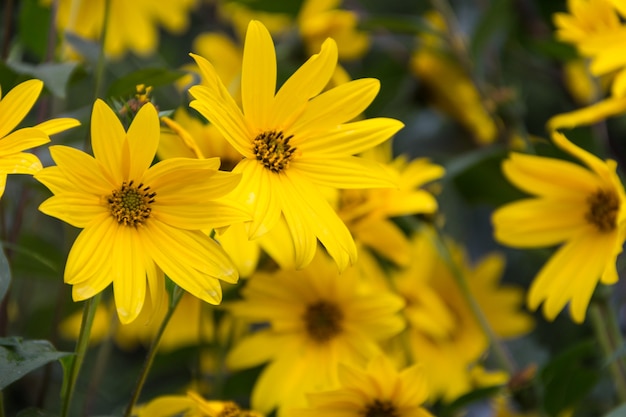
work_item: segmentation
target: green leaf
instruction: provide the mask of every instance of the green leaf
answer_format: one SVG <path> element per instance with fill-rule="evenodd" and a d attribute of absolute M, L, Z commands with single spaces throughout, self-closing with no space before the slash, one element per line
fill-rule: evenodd
<path fill-rule="evenodd" d="M 20 40 L 26 50 L 35 54 L 40 59 L 37 61 L 44 61 L 48 52 L 50 21 L 50 8 L 43 5 L 41 1 L 35 0 L 22 0 L 19 5 L 19 23 L 17 26 Z"/>
<path fill-rule="evenodd" d="M 9 62 L 8 66 L 19 73 L 26 74 L 43 81 L 45 86 L 51 93 L 57 97 L 64 99 L 66 96 L 67 85 L 72 74 L 78 65 L 76 62 L 56 63 L 46 63 L 38 65 L 33 65 L 17 62 Z"/>
<path fill-rule="evenodd" d="M 11 272 L 9 264 L 5 254 L 3 250 L 0 250 L 0 301 L 2 301 L 6 294 L 8 290 L 11 280 Z"/>
<path fill-rule="evenodd" d="M 39 409 L 31 407 L 20 411 L 16 416 L 17 417 L 54 417 L 58 416 L 58 414 Z"/>
<path fill-rule="evenodd" d="M 53 345 L 49 342 L 45 340 L 24 340 L 18 337 L 11 337 L 7 338 L 0 338 L 0 391 L 13 382 L 21 378 L 26 374 L 48 363 L 72 354 L 71 352 L 62 352 L 56 351 Z"/>
<path fill-rule="evenodd" d="M 626 404 L 622 404 L 622 405 L 615 408 L 608 413 L 603 416 L 604 417 L 621 417 L 626 416 Z"/>
<path fill-rule="evenodd" d="M 186 74 L 186 72 L 179 70 L 174 70 L 163 68 L 148 68 L 135 71 L 123 77 L 117 79 L 109 88 L 107 95 L 109 97 L 124 97 L 133 96 L 136 92 L 136 86 L 140 84 L 155 87 L 171 84 L 172 83 Z"/>

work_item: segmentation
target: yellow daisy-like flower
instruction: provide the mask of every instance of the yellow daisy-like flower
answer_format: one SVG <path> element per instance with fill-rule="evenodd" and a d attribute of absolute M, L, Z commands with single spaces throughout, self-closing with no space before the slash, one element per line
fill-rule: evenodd
<path fill-rule="evenodd" d="M 238 275 L 231 261 L 216 242 L 200 231 L 244 221 L 248 218 L 244 210 L 233 204 L 219 199 L 237 185 L 240 176 L 218 171 L 219 159 L 200 159 L 172 158 L 151 166 L 159 141 L 159 120 L 155 107 L 149 102 L 140 109 L 127 132 L 113 111 L 100 99 L 94 104 L 91 122 L 92 145 L 95 157 L 66 146 L 50 146 L 51 157 L 58 165 L 41 170 L 35 177 L 55 194 L 40 205 L 40 211 L 83 229 L 69 252 L 64 275 L 65 282 L 72 285 L 72 294 L 75 302 L 92 297 L 113 283 L 117 312 L 122 323 L 132 322 L 142 310 L 148 285 L 155 306 L 164 288 L 163 272 L 181 287 L 202 300 L 215 304 L 221 302 L 221 288 L 217 279 L 236 283 Z"/>
<path fill-rule="evenodd" d="M 228 309 L 237 317 L 244 318 L 253 323 L 268 323 L 269 327 L 261 329 L 240 341 L 228 355 L 226 364 L 233 369 L 253 367 L 269 361 L 256 383 L 252 395 L 252 407 L 268 414 L 274 407 L 279 407 L 279 416 L 291 407 L 305 405 L 304 393 L 334 388 L 338 384 L 336 371 L 338 363 L 344 363 L 362 366 L 372 357 L 381 352 L 377 342 L 397 334 L 404 328 L 404 322 L 398 313 L 404 304 L 400 298 L 387 291 L 374 291 L 372 287 L 364 285 L 362 272 L 357 266 L 347 269 L 340 275 L 330 259 L 320 251 L 308 268 L 298 271 L 280 270 L 274 273 L 257 272 L 247 283 L 243 290 L 244 301 L 233 303 Z"/>
<path fill-rule="evenodd" d="M 128 50 L 144 55 L 151 53 L 156 50 L 159 40 L 159 30 L 161 26 L 172 33 L 181 33 L 188 27 L 190 11 L 196 6 L 198 0 L 172 0 L 155 2 L 150 0 L 135 0 L 131 2 L 120 0 L 111 0 L 105 48 L 105 52 L 112 57 L 120 57 Z M 96 40 L 100 37 L 105 17 L 105 0 L 59 0 L 56 15 L 56 27 L 62 33 L 68 32 L 90 40 Z M 43 0 L 44 3 L 51 4 L 52 0 Z"/>
<path fill-rule="evenodd" d="M 584 166 L 558 159 L 514 153 L 503 163 L 504 174 L 513 184 L 534 197 L 511 203 L 498 209 L 493 215 L 495 238 L 503 244 L 520 248 L 546 247 L 563 244 L 541 270 L 531 285 L 527 300 L 530 308 L 535 309 L 543 302 L 543 310 L 545 317 L 552 321 L 569 301 L 572 320 L 578 323 L 583 322 L 589 301 L 598 282 L 609 284 L 617 282 L 616 257 L 621 253 L 626 231 L 625 191 L 616 173 L 616 163 L 611 160 L 603 161 L 590 153 L 574 145 L 562 134 L 555 132 L 552 137 L 555 144 L 564 151 L 581 161 Z"/>
<path fill-rule="evenodd" d="M 320 416 L 331 417 L 430 417 L 433 415 L 422 406 L 428 396 L 428 389 L 419 366 L 415 365 L 398 372 L 388 358 L 381 354 L 370 361 L 364 370 L 348 366 L 339 366 L 339 380 L 342 388 L 332 391 L 308 394 L 309 409 L 303 410 L 296 410 L 290 414 L 294 417 L 316 417 Z"/>
<path fill-rule="evenodd" d="M 408 339 L 413 359 L 422 364 L 433 399 L 440 398 L 449 401 L 475 388 L 476 379 L 471 370 L 479 361 L 488 348 L 488 340 L 474 316 L 453 275 L 451 268 L 440 255 L 433 242 L 433 231 L 426 228 L 412 237 L 412 264 L 407 268 L 391 272 L 392 282 L 397 291 L 405 300 L 407 305 L 404 311 L 408 324 Z M 472 294 L 478 302 L 495 333 L 502 337 L 516 337 L 529 332 L 533 324 L 529 316 L 519 310 L 524 301 L 521 289 L 498 285 L 504 269 L 504 258 L 497 254 L 491 254 L 483 258 L 475 265 L 470 265 L 464 252 L 454 245 L 450 245 L 453 250 L 454 261 L 463 273 Z"/>
<path fill-rule="evenodd" d="M 316 252 L 318 238 L 342 269 L 356 260 L 356 247 L 348 230 L 319 190 L 318 186 L 337 188 L 366 188 L 395 186 L 384 169 L 374 162 L 353 156 L 386 140 L 404 125 L 395 119 L 378 118 L 346 123 L 363 112 L 379 91 L 378 79 L 362 79 L 343 84 L 320 94 L 334 73 L 337 60 L 337 46 L 331 38 L 325 42 L 320 53 L 312 57 L 295 72 L 276 93 L 276 58 L 273 42 L 267 29 L 258 21 L 252 21 L 248 28 L 244 49 L 241 85 L 243 111 L 239 108 L 209 62 L 201 57 L 193 55 L 210 86 L 194 86 L 189 91 L 195 99 L 190 104 L 212 123 L 244 158 L 232 171 L 242 173 L 242 180 L 233 195 L 251 209 L 254 219 L 249 224 L 250 238 L 261 236 L 283 222 L 289 230 L 291 242 L 283 243 L 294 247 L 296 266 L 301 267 L 308 265 Z"/>
<path fill-rule="evenodd" d="M 259 413 L 254 411 L 242 410 L 238 405 L 231 401 L 207 401 L 194 391 L 188 391 L 186 395 L 170 395 L 159 397 L 142 406 L 135 409 L 133 415 L 140 417 L 173 417 L 183 415 L 186 417 L 264 417 Z"/>
<path fill-rule="evenodd" d="M 53 119 L 33 127 L 15 129 L 30 111 L 37 99 L 44 85 L 41 80 L 31 79 L 16 86 L 3 97 L 0 91 L 0 197 L 4 194 L 8 174 L 34 174 L 42 169 L 41 161 L 33 154 L 22 151 L 46 144 L 51 140 L 48 136 L 79 125 L 78 120 L 67 118 Z"/>

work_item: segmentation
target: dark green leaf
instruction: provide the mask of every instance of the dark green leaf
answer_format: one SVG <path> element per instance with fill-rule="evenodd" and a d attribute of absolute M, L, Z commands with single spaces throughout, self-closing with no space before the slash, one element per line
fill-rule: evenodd
<path fill-rule="evenodd" d="M 58 414 L 39 409 L 31 407 L 20 411 L 16 416 L 17 417 L 56 417 Z"/>
<path fill-rule="evenodd" d="M 11 272 L 9 264 L 5 254 L 3 250 L 0 250 L 0 301 L 2 301 L 6 294 L 8 290 L 11 280 Z"/>
<path fill-rule="evenodd" d="M 18 337 L 10 337 L 8 338 L 0 338 L 0 389 L 3 389 L 13 382 L 21 378 L 26 374 L 48 363 L 71 354 L 70 352 L 62 352 L 56 351 L 53 345 L 49 342 L 45 340 L 24 340 Z"/>
<path fill-rule="evenodd" d="M 39 65 L 33 65 L 16 62 L 9 62 L 8 66 L 19 73 L 26 74 L 43 81 L 47 89 L 54 95 L 60 98 L 66 98 L 67 85 L 72 74 L 78 64 L 76 62 L 56 63 L 46 63 Z"/>
<path fill-rule="evenodd" d="M 44 61 L 48 52 L 48 48 L 49 42 L 55 40 L 49 40 L 50 18 L 50 8 L 43 5 L 41 1 L 35 0 L 22 0 L 20 4 L 19 24 L 17 25 L 19 33 L 19 38 L 24 47 L 27 51 L 36 55 L 40 61 Z"/>
<path fill-rule="evenodd" d="M 136 92 L 136 86 L 142 84 L 149 86 L 156 87 L 170 84 L 186 74 L 184 71 L 176 70 L 172 70 L 164 68 L 149 68 L 136 71 L 118 79 L 108 88 L 107 97 L 128 97 L 133 96 Z"/>
<path fill-rule="evenodd" d="M 510 26 L 511 16 L 511 0 L 495 0 L 488 3 L 488 7 L 482 15 L 476 27 L 472 36 L 470 46 L 470 50 L 472 57 L 476 58 L 480 57 L 480 54 L 488 44 L 499 38 L 497 34 Z M 480 59 L 476 59 L 476 63 L 480 63 Z"/>

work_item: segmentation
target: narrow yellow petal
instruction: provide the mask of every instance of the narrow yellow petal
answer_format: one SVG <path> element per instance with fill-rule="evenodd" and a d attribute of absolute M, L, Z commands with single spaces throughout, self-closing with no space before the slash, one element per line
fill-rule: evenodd
<path fill-rule="evenodd" d="M 0 138 L 4 137 L 16 127 L 24 118 L 28 114 L 35 103 L 43 87 L 43 82 L 36 79 L 31 79 L 16 86 L 5 95 L 0 102 Z"/>
<path fill-rule="evenodd" d="M 24 128 L 16 131 L 1 139 L 0 142 L 0 155 L 8 155 L 13 154 L 45 144 L 50 142 L 49 137 L 41 130 L 33 128 Z"/>
<path fill-rule="evenodd" d="M 579 126 L 591 125 L 608 118 L 626 112 L 626 95 L 625 97 L 609 98 L 584 108 L 570 112 L 557 115 L 549 119 L 547 123 L 547 129 L 551 131 L 566 128 L 573 128 Z"/>
<path fill-rule="evenodd" d="M 121 180 L 119 183 L 111 183 L 105 177 L 100 163 L 86 153 L 70 147 L 56 145 L 49 148 L 52 158 L 56 163 L 62 173 L 73 186 L 79 191 L 88 194 L 92 194 L 104 196 L 108 195 L 121 184 Z"/>
<path fill-rule="evenodd" d="M 122 147 L 126 137 L 126 133 L 118 117 L 103 100 L 97 99 L 94 103 L 91 119 L 91 142 L 94 155 L 98 162 L 103 166 L 110 181 L 114 184 L 120 185 L 126 178 L 122 178 L 121 164 L 122 156 Z"/>
<path fill-rule="evenodd" d="M 231 203 L 225 200 L 219 201 L 209 201 L 201 205 L 184 202 L 177 204 L 159 204 L 158 199 L 153 206 L 153 210 L 151 214 L 155 218 L 174 227 L 190 230 L 207 230 L 230 226 L 231 224 L 244 222 L 252 219 L 251 215 L 246 208 L 241 205 L 234 202 Z"/>
<path fill-rule="evenodd" d="M 34 174 L 42 169 L 41 163 L 35 154 L 21 152 L 15 154 L 4 156 L 0 158 L 0 172 L 4 174 Z"/>
<path fill-rule="evenodd" d="M 229 227 L 226 231 L 216 236 L 216 238 L 234 263 L 239 271 L 239 275 L 243 277 L 248 277 L 256 270 L 257 264 L 260 257 L 260 248 L 258 242 L 248 240 L 248 234 L 244 223 L 235 223 Z"/>
<path fill-rule="evenodd" d="M 158 147 L 160 135 L 160 125 L 158 115 L 154 106 L 150 103 L 145 103 L 135 116 L 128 130 L 127 135 L 131 159 L 130 168 L 128 175 L 129 180 L 138 180 L 150 166 L 155 156 Z"/>
<path fill-rule="evenodd" d="M 553 132 L 552 137 L 555 144 L 565 151 L 576 157 L 590 168 L 607 183 L 611 183 L 611 180 L 608 167 L 606 163 L 596 156 L 585 150 L 575 145 L 571 142 L 560 132 Z"/>
<path fill-rule="evenodd" d="M 141 244 L 143 240 L 140 235 L 143 231 L 130 227 L 119 227 L 114 247 L 111 254 L 112 276 L 115 303 L 118 316 L 122 324 L 127 324 L 135 320 L 142 310 L 146 295 L 146 267 L 143 263 L 145 259 L 142 255 L 146 249 Z"/>
<path fill-rule="evenodd" d="M 42 131 L 48 135 L 53 135 L 65 131 L 74 127 L 80 126 L 80 122 L 78 120 L 71 118 L 58 118 L 45 121 L 33 127 Z"/>
<path fill-rule="evenodd" d="M 296 269 L 296 260 L 294 243 L 292 238 L 284 216 L 281 216 L 275 226 L 267 233 L 257 239 L 256 241 L 269 256 L 283 269 Z"/>
<path fill-rule="evenodd" d="M 411 248 L 408 239 L 401 229 L 392 222 L 386 219 L 373 219 L 370 221 L 364 221 L 359 223 L 351 228 L 356 240 L 361 243 L 367 246 L 375 252 L 401 266 L 408 266 L 411 260 Z"/>
<path fill-rule="evenodd" d="M 306 177 L 312 182 L 320 186 L 345 189 L 360 188 L 396 188 L 398 184 L 398 178 L 393 176 L 393 172 L 387 169 L 382 165 L 374 161 L 359 157 L 349 156 L 339 159 L 319 158 L 298 158 L 291 163 L 289 170 L 297 170 L 299 174 Z"/>
<path fill-rule="evenodd" d="M 109 209 L 103 205 L 101 200 L 98 196 L 79 193 L 67 192 L 61 194 L 55 195 L 49 198 L 39 206 L 39 210 L 48 215 L 60 219 L 73 226 L 80 228 L 85 228 L 96 218 L 104 214 L 110 215 Z"/>

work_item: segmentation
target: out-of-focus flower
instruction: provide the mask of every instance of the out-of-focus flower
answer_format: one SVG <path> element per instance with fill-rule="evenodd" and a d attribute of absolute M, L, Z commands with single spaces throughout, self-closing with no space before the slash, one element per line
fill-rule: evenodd
<path fill-rule="evenodd" d="M 135 0 L 131 2 L 120 0 L 110 0 L 110 7 L 106 38 L 105 51 L 110 57 L 119 58 L 129 50 L 142 55 L 150 54 L 156 50 L 159 42 L 159 31 L 161 27 L 173 33 L 181 33 L 188 28 L 190 11 L 196 6 L 197 0 L 171 0 L 167 1 Z M 56 16 L 56 26 L 61 33 L 70 33 L 89 40 L 99 40 L 105 17 L 105 0 L 59 0 Z M 53 0 L 42 0 L 42 3 L 50 5 Z"/>
<path fill-rule="evenodd" d="M 590 299 L 598 281 L 607 284 L 615 283 L 618 279 L 616 267 L 616 256 L 621 253 L 626 231 L 626 214 L 624 189 L 616 173 L 616 162 L 611 160 L 604 161 L 571 143 L 564 135 L 555 132 L 552 137 L 555 144 L 564 151 L 581 161 L 585 166 L 559 159 L 514 153 L 503 164 L 503 171 L 509 181 L 534 197 L 508 204 L 494 212 L 493 219 L 495 238 L 503 244 L 519 248 L 547 247 L 562 244 L 534 279 L 528 294 L 528 306 L 535 310 L 543 301 L 543 311 L 546 318 L 552 321 L 569 301 L 572 320 L 578 323 L 583 322 Z"/>
<path fill-rule="evenodd" d="M 428 396 L 428 390 L 420 366 L 414 365 L 399 372 L 394 367 L 392 362 L 382 354 L 372 359 L 364 370 L 348 366 L 340 366 L 338 374 L 341 388 L 329 392 L 312 393 L 307 396 L 309 405 L 308 409 L 296 410 L 289 414 L 294 417 L 307 417 L 330 416 L 353 417 L 373 416 L 390 417 L 429 417 L 433 416 L 422 406 Z"/>
<path fill-rule="evenodd" d="M 609 97 L 597 103 L 576 111 L 556 115 L 548 121 L 548 128 L 552 130 L 592 124 L 610 117 L 626 112 L 626 58 L 623 52 L 623 46 L 626 42 L 626 24 L 622 23 L 626 16 L 624 8 L 619 1 L 601 0 L 568 0 L 568 7 L 569 13 L 556 13 L 553 18 L 557 29 L 555 35 L 560 40 L 574 45 L 582 56 L 590 60 L 589 71 L 596 77 L 607 77 L 611 78 L 610 87 L 611 93 Z"/>
<path fill-rule="evenodd" d="M 186 395 L 170 395 L 158 397 L 147 404 L 136 408 L 133 414 L 138 417 L 172 417 L 183 415 L 186 417 L 264 417 L 260 413 L 253 411 L 241 409 L 238 405 L 231 401 L 207 401 L 194 391 L 188 391 Z"/>
<path fill-rule="evenodd" d="M 175 158 L 151 166 L 160 138 L 158 115 L 153 105 L 148 103 L 141 108 L 126 132 L 114 112 L 100 99 L 93 106 L 91 137 L 95 157 L 70 147 L 50 146 L 51 157 L 58 165 L 41 170 L 35 177 L 55 194 L 41 204 L 40 211 L 83 229 L 70 250 L 64 274 L 65 282 L 72 285 L 72 294 L 75 302 L 93 297 L 112 283 L 118 315 L 122 323 L 132 322 L 141 312 L 148 288 L 155 306 L 164 289 L 164 273 L 185 290 L 207 302 L 217 304 L 221 301 L 221 289 L 218 279 L 236 283 L 238 276 L 236 269 L 221 247 L 201 231 L 245 221 L 249 216 L 240 206 L 220 198 L 236 186 L 241 176 L 218 171 L 219 160 Z"/>
<path fill-rule="evenodd" d="M 392 272 L 393 285 L 408 304 L 404 311 L 408 321 L 408 336 L 412 357 L 422 365 L 433 398 L 443 397 L 447 402 L 473 389 L 475 384 L 481 382 L 471 370 L 476 365 L 488 347 L 488 339 L 475 319 L 471 309 L 456 282 L 450 265 L 446 264 L 434 245 L 432 231 L 425 229 L 413 236 L 412 264 L 407 268 Z M 498 285 L 505 265 L 503 258 L 497 254 L 488 255 L 473 266 L 468 263 L 465 253 L 458 248 L 453 251 L 455 263 L 463 273 L 471 293 L 479 303 L 493 330 L 501 337 L 517 337 L 532 329 L 532 319 L 519 310 L 523 302 L 523 293 L 520 289 Z"/>
<path fill-rule="evenodd" d="M 418 214 L 434 214 L 437 209 L 437 201 L 429 192 L 420 188 L 427 183 L 441 178 L 445 172 L 443 167 L 432 163 L 427 159 L 417 159 L 409 162 L 405 157 L 401 156 L 392 160 L 391 147 L 385 143 L 362 155 L 384 164 L 398 177 L 398 188 L 351 190 L 340 190 L 337 212 L 350 230 L 356 241 L 397 264 L 407 266 L 412 258 L 408 236 L 390 219 L 394 217 Z"/>
<path fill-rule="evenodd" d="M 36 155 L 24 151 L 50 142 L 49 135 L 55 134 L 76 126 L 80 124 L 76 119 L 64 118 L 53 119 L 39 124 L 33 127 L 15 129 L 32 109 L 44 85 L 40 80 L 33 79 L 20 83 L 3 96 L 0 88 L 0 197 L 4 194 L 8 174 L 34 174 L 43 168 Z"/>
<path fill-rule="evenodd" d="M 411 58 L 410 69 L 420 82 L 424 83 L 429 93 L 429 99 L 436 108 L 445 113 L 455 120 L 471 133 L 477 143 L 481 145 L 492 143 L 496 138 L 498 132 L 496 123 L 487 110 L 473 82 L 460 66 L 445 53 L 445 46 L 438 36 L 429 33 L 420 36 L 420 43 Z M 448 30 L 442 17 L 438 14 L 433 12 L 426 15 L 428 22 L 439 32 L 444 32 Z"/>
<path fill-rule="evenodd" d="M 231 22 L 236 33 L 239 39 L 244 39 L 250 21 L 257 20 L 261 22 L 268 30 L 273 35 L 278 35 L 289 30 L 292 26 L 292 19 L 287 13 L 275 13 L 253 9 L 245 6 L 243 2 L 237 1 L 224 0 L 219 2 L 218 10 L 222 18 Z"/>
<path fill-rule="evenodd" d="M 266 413 L 278 406 L 280 415 L 292 406 L 305 406 L 305 393 L 337 387 L 337 365 L 342 363 L 364 366 L 368 359 L 382 352 L 377 342 L 398 334 L 404 327 L 404 322 L 398 313 L 403 306 L 402 299 L 388 291 L 376 291 L 365 283 L 361 270 L 357 267 L 348 268 L 340 275 L 330 259 L 320 251 L 307 268 L 299 271 L 280 270 L 273 273 L 258 272 L 248 280 L 242 292 L 244 300 L 230 304 L 227 308 L 237 317 L 246 319 L 253 323 L 267 323 L 268 327 L 262 328 L 240 341 L 230 352 L 226 364 L 233 369 L 247 368 L 270 362 L 262 372 L 253 389 L 252 398 L 252 407 Z"/>
<path fill-rule="evenodd" d="M 354 11 L 339 9 L 340 0 L 305 0 L 298 15 L 298 27 L 306 45 L 307 51 L 312 54 L 319 50 L 324 41 L 330 37 L 337 42 L 339 60 L 352 60 L 362 57 L 368 50 L 370 43 L 369 35 L 365 32 L 357 29 L 358 17 Z"/>
<path fill-rule="evenodd" d="M 346 123 L 362 113 L 379 91 L 379 81 L 374 79 L 355 80 L 321 93 L 334 72 L 337 60 L 337 46 L 331 38 L 325 42 L 320 53 L 312 57 L 295 72 L 276 93 L 276 60 L 273 42 L 267 29 L 258 21 L 251 21 L 245 41 L 241 84 L 243 112 L 233 99 L 210 63 L 202 57 L 194 56 L 209 86 L 199 85 L 191 88 L 190 93 L 195 99 L 189 104 L 212 123 L 244 158 L 232 171 L 243 174 L 241 183 L 231 195 L 249 207 L 255 218 L 248 224 L 250 238 L 256 238 L 272 230 L 281 222 L 289 232 L 281 244 L 294 247 L 296 266 L 305 267 L 315 255 L 318 238 L 342 270 L 356 260 L 356 246 L 347 228 L 319 190 L 319 186 L 334 188 L 359 188 L 392 187 L 394 183 L 386 171 L 376 163 L 353 156 L 377 145 L 396 133 L 404 125 L 395 119 L 378 118 Z"/>

